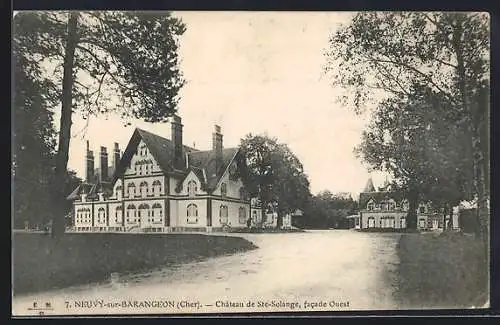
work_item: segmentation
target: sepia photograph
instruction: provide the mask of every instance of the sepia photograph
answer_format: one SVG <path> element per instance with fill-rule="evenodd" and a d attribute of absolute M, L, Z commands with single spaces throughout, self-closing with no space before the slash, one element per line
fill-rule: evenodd
<path fill-rule="evenodd" d="M 12 227 L 11 292 L 13 317 L 116 315 L 259 315 L 273 313 L 335 312 L 465 310 L 490 308 L 490 16 L 487 12 L 393 11 L 16 11 L 12 17 L 11 220 Z"/>

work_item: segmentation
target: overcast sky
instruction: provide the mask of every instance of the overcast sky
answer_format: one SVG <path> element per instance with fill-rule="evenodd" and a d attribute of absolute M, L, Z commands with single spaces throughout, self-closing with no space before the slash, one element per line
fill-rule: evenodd
<path fill-rule="evenodd" d="M 200 149 L 211 149 L 211 135 L 215 124 L 221 125 L 225 147 L 237 146 L 241 138 L 250 133 L 256 134 L 266 132 L 280 141 L 286 143 L 302 162 L 311 184 L 311 190 L 314 194 L 325 189 L 334 192 L 351 192 L 356 197 L 364 186 L 369 176 L 366 168 L 353 156 L 353 149 L 360 141 L 361 132 L 368 119 L 357 116 L 348 108 L 336 103 L 337 90 L 333 89 L 321 72 L 325 61 L 323 53 L 328 44 L 328 37 L 340 24 L 348 21 L 350 13 L 250 12 L 176 12 L 185 22 L 187 30 L 181 39 L 181 69 L 187 82 L 181 93 L 179 112 L 184 125 L 184 143 Z M 170 138 L 170 124 L 152 124 L 132 119 L 132 126 L 124 127 L 122 120 L 112 115 L 90 119 L 86 132 L 82 132 L 87 122 L 74 114 L 68 168 L 76 170 L 80 177 L 84 178 L 85 141 L 90 140 L 91 147 L 97 157 L 100 144 L 107 147 L 109 152 L 114 142 L 119 142 L 121 149 L 125 148 L 135 127 L 139 127 L 160 135 Z M 385 176 L 372 174 L 376 186 L 383 182 Z"/>

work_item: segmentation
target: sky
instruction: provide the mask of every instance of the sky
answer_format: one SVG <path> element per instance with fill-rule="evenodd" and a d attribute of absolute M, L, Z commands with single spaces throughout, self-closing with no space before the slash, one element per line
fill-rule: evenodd
<path fill-rule="evenodd" d="M 367 116 L 356 116 L 353 111 L 335 102 L 340 90 L 332 88 L 323 72 L 325 62 L 324 51 L 328 45 L 328 37 L 342 23 L 349 22 L 350 12 L 174 12 L 186 25 L 186 31 L 180 40 L 181 69 L 187 82 L 180 94 L 179 111 L 184 126 L 183 140 L 186 145 L 193 145 L 199 149 L 210 149 L 212 132 L 216 123 L 222 127 L 224 147 L 238 146 L 240 139 L 249 133 L 256 134 L 266 133 L 287 144 L 301 161 L 309 178 L 312 193 L 328 190 L 334 193 L 348 192 L 357 197 L 371 175 L 376 186 L 382 184 L 386 177 L 379 173 L 369 174 L 366 167 L 353 155 L 353 148 L 361 141 L 361 133 L 368 120 Z M 90 140 L 90 146 L 97 157 L 100 145 L 111 151 L 114 141 L 124 150 L 136 126 L 170 139 L 170 124 L 153 124 L 131 119 L 132 126 L 125 127 L 123 121 L 115 115 L 92 117 L 87 121 L 74 113 L 68 168 L 74 170 L 83 178 L 86 140 Z"/>

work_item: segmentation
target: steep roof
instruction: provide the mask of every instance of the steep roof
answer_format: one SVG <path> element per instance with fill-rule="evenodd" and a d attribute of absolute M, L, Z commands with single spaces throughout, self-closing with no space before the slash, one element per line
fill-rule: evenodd
<path fill-rule="evenodd" d="M 138 144 L 142 139 L 158 163 L 163 172 L 167 173 L 175 171 L 184 175 L 184 177 L 192 170 L 202 182 L 207 190 L 213 190 L 222 176 L 223 172 L 232 161 L 239 150 L 238 148 L 224 148 L 222 151 L 222 167 L 218 174 L 216 171 L 216 165 L 215 152 L 212 150 L 201 151 L 197 149 L 184 145 L 184 152 L 188 154 L 188 167 L 181 170 L 176 170 L 172 164 L 174 157 L 174 146 L 173 141 L 144 130 L 136 128 L 129 142 L 113 178 L 113 184 L 117 177 L 124 171 L 133 155 Z"/>
<path fill-rule="evenodd" d="M 87 199 L 92 199 L 97 198 L 99 193 L 103 193 L 105 197 L 112 195 L 112 183 L 108 182 L 103 182 L 91 183 L 83 182 L 76 187 L 66 198 L 68 200 L 74 200 L 79 198 L 81 194 L 87 194 Z"/>
<path fill-rule="evenodd" d="M 219 171 L 216 170 L 216 156 L 214 150 L 209 150 L 201 151 L 191 147 L 184 145 L 184 154 L 188 153 L 188 166 L 184 166 L 181 170 L 175 169 L 173 165 L 174 153 L 174 146 L 173 141 L 144 130 L 136 128 L 134 132 L 112 177 L 111 182 L 81 183 L 66 199 L 73 200 L 79 197 L 82 192 L 88 193 L 89 198 L 95 197 L 100 190 L 107 195 L 112 194 L 112 186 L 120 175 L 124 172 L 128 165 L 130 160 L 136 151 L 137 146 L 141 140 L 144 142 L 164 173 L 175 173 L 185 178 L 192 170 L 200 180 L 205 190 L 212 191 L 214 190 L 227 168 L 237 155 L 240 148 L 224 148 L 222 151 L 222 163 Z"/>
<path fill-rule="evenodd" d="M 222 151 L 222 165 L 221 170 L 217 174 L 216 167 L 216 158 L 214 150 L 205 151 L 201 151 L 191 152 L 188 154 L 189 158 L 189 165 L 196 168 L 194 170 L 196 174 L 196 169 L 205 171 L 206 180 L 204 180 L 206 188 L 209 190 L 213 190 L 217 185 L 225 170 L 234 159 L 239 150 L 238 148 L 224 148 Z M 198 176 L 201 180 L 200 176 Z"/>
<path fill-rule="evenodd" d="M 399 192 L 378 191 L 380 192 L 370 191 L 372 192 L 364 192 L 360 193 L 359 202 L 360 209 L 361 208 L 365 207 L 369 200 L 373 199 L 375 203 L 379 203 L 384 200 L 390 199 L 394 199 L 397 203 L 399 203 L 404 199 L 403 195 Z"/>
<path fill-rule="evenodd" d="M 375 192 L 375 189 L 373 183 L 372 178 L 369 178 L 365 187 L 363 191 L 364 192 Z"/>
<path fill-rule="evenodd" d="M 157 161 L 160 167 L 165 174 L 174 170 L 174 168 L 172 164 L 174 156 L 174 145 L 172 141 L 163 137 L 141 129 L 140 128 L 136 128 L 126 148 L 118 166 L 113 176 L 113 183 L 115 182 L 117 177 L 123 173 L 132 157 L 139 142 L 142 139 Z M 197 151 L 198 150 L 185 145 L 184 146 L 184 152 Z"/>

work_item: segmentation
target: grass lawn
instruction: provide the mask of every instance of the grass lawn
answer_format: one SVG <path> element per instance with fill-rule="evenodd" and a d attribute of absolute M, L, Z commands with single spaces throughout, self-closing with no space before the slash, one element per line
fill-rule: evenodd
<path fill-rule="evenodd" d="M 481 241 L 472 236 L 458 233 L 445 233 L 441 235 L 428 233 L 424 234 L 402 234 L 398 246 L 398 253 L 400 260 L 398 272 L 399 283 L 397 297 L 403 308 L 452 308 L 483 307 L 489 300 L 489 265 L 485 259 L 484 248 Z"/>
<path fill-rule="evenodd" d="M 13 233 L 13 289 L 15 294 L 41 291 L 107 280 L 112 272 L 124 273 L 157 268 L 163 266 L 189 262 L 258 248 L 250 242 L 242 238 L 231 236 L 213 236 L 197 234 L 100 234 L 96 233 L 82 234 L 65 234 L 58 243 L 48 235 L 37 233 Z"/>

